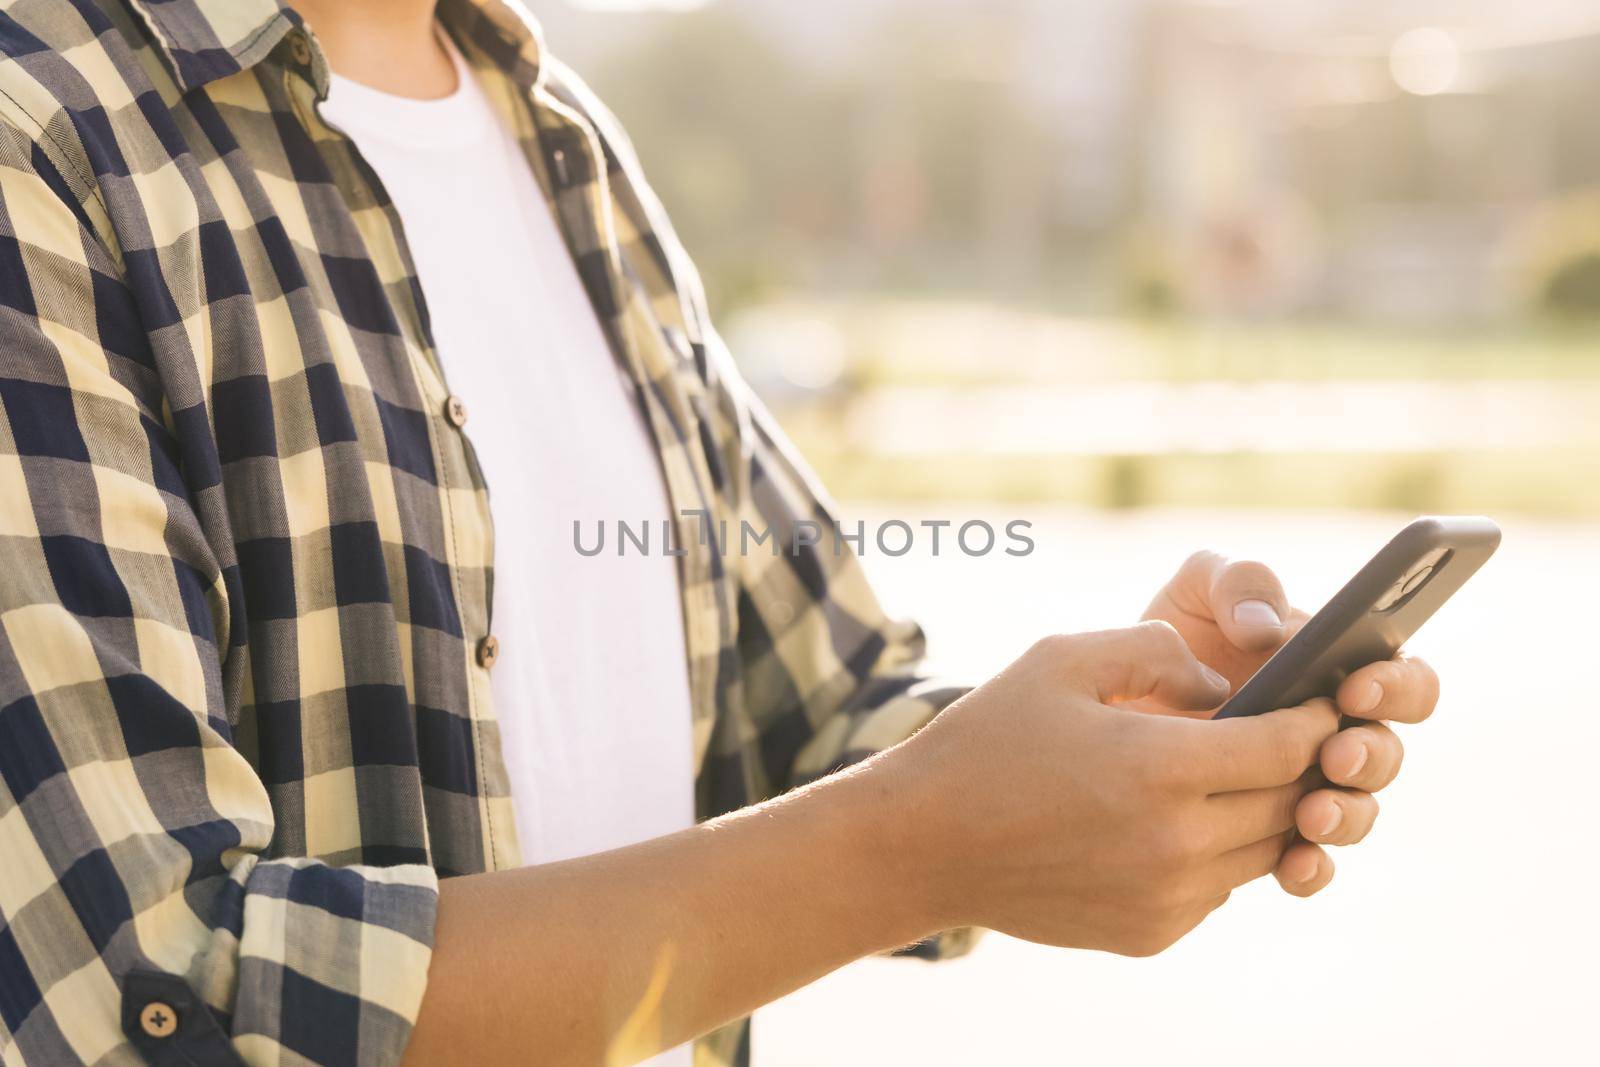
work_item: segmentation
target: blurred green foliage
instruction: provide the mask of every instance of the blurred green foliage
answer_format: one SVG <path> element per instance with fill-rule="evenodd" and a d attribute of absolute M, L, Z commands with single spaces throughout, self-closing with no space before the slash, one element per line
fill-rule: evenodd
<path fill-rule="evenodd" d="M 1600 515 L 1600 453 L 1563 450 L 1426 454 L 1239 453 L 1218 455 L 1174 454 L 1111 456 L 1010 456 L 1002 459 L 965 454 L 907 457 L 830 451 L 827 440 L 800 433 L 797 442 L 833 492 L 843 498 L 929 502 L 961 500 L 1044 503 L 1123 510 L 1142 507 L 1368 509 L 1437 513 L 1533 514 L 1592 518 Z"/>
<path fill-rule="evenodd" d="M 1540 207 L 1525 226 L 1517 245 L 1518 268 L 1531 279 L 1529 304 L 1537 311 L 1558 322 L 1590 324 L 1600 320 L 1600 189 L 1584 188 L 1553 199 Z"/>
<path fill-rule="evenodd" d="M 1561 265 L 1552 274 L 1540 292 L 1539 304 L 1544 311 L 1560 317 L 1577 318 L 1600 318 L 1600 249 L 1579 254 Z"/>

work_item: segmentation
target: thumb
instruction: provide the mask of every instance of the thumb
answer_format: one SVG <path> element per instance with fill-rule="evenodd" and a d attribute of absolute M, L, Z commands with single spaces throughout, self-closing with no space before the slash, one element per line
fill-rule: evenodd
<path fill-rule="evenodd" d="M 1291 613 L 1281 582 L 1270 568 L 1256 561 L 1232 561 L 1214 552 L 1200 551 L 1188 558 L 1166 588 L 1166 595 L 1184 611 L 1211 617 L 1230 644 L 1244 652 L 1271 652 L 1287 638 L 1286 625 Z"/>
<path fill-rule="evenodd" d="M 1284 590 L 1276 574 L 1264 564 L 1253 561 L 1229 562 L 1217 557 L 1213 567 L 1208 595 L 1211 611 L 1224 635 L 1235 647 L 1248 652 L 1272 651 L 1285 640 L 1285 625 L 1291 614 Z"/>
<path fill-rule="evenodd" d="M 1150 698 L 1169 707 L 1184 710 L 1202 710 L 1214 707 L 1227 697 L 1231 687 L 1225 678 L 1200 662 L 1175 628 L 1165 621 L 1151 620 L 1129 628 L 1085 634 L 1073 646 L 1086 690 L 1099 702 L 1107 704 Z"/>

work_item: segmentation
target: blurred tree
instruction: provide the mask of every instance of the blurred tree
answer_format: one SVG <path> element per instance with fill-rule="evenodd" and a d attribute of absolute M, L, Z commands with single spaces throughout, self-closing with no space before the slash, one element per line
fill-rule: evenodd
<path fill-rule="evenodd" d="M 1600 249 L 1591 249 L 1572 258 L 1559 266 L 1544 285 L 1540 302 L 1544 310 L 1559 317 L 1600 318 Z"/>
<path fill-rule="evenodd" d="M 1600 320 L 1600 188 L 1591 188 L 1551 200 L 1541 206 L 1512 242 L 1512 256 L 1517 272 L 1527 278 L 1530 310 L 1561 320 Z"/>

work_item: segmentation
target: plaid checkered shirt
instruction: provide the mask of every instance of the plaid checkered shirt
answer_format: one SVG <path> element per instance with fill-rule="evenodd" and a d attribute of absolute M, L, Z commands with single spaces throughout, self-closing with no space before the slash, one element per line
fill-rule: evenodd
<path fill-rule="evenodd" d="M 7 1064 L 387 1064 L 399 1060 L 424 992 L 440 877 L 511 868 L 521 862 L 489 686 L 493 541 L 488 492 L 457 420 L 400 220 L 374 174 L 346 138 L 319 119 L 328 66 L 297 14 L 271 0 L 10 0 L 0 10 L 0 847 L 0 1060 Z M 853 554 L 797 536 L 797 523 L 835 521 L 814 481 L 738 377 L 707 318 L 698 280 L 612 117 L 543 49 L 526 15 L 495 0 L 442 0 L 439 16 L 521 143 L 563 231 L 597 315 L 650 426 L 677 519 L 700 817 L 753 803 L 899 741 L 959 693 L 920 675 L 921 632 L 882 613 Z M 704 523 L 774 529 L 779 552 L 717 553 Z M 701 1065 L 747 1060 L 748 1028 L 737 1024 L 699 1043 Z M 960 948 L 960 934 L 921 947 L 931 957 Z"/>

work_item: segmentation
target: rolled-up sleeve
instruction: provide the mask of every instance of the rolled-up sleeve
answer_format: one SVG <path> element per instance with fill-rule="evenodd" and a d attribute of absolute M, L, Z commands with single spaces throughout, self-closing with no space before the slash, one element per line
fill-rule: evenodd
<path fill-rule="evenodd" d="M 427 865 L 335 867 L 307 859 L 268 859 L 275 819 L 263 781 L 234 741 L 223 681 L 229 609 L 223 566 L 188 495 L 156 364 L 138 322 L 138 297 L 122 281 L 117 258 L 97 235 L 85 204 L 39 142 L 8 126 L 0 131 L 0 1059 L 7 1063 L 129 1062 L 133 1048 L 152 1064 L 252 1063 L 382 1064 L 398 1062 L 423 995 L 437 901 L 437 877 Z"/>
<path fill-rule="evenodd" d="M 926 672 L 924 632 L 916 622 L 888 617 L 880 605 L 858 557 L 840 531 L 850 533 L 818 481 L 773 419 L 733 369 L 714 333 L 710 337 L 713 359 L 722 365 L 722 388 L 740 415 L 742 521 L 773 532 L 782 551 L 769 555 L 750 554 L 741 559 L 741 649 L 749 693 L 760 721 L 769 723 L 764 751 L 780 756 L 790 787 L 818 779 L 904 741 L 971 688 Z M 935 961 L 958 957 L 971 951 L 981 931 L 964 927 L 943 932 L 895 953 Z M 805 523 L 809 536 L 798 536 Z"/>

